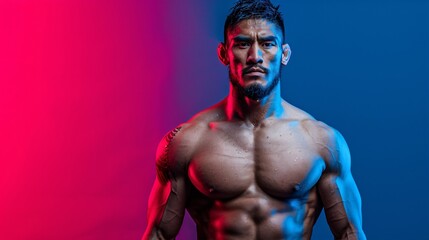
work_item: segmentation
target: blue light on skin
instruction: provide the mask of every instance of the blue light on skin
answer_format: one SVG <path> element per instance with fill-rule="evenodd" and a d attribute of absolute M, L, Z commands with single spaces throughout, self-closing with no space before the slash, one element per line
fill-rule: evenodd
<path fill-rule="evenodd" d="M 302 193 L 307 194 L 311 188 L 320 183 L 319 192 L 323 202 L 327 201 L 330 207 L 326 211 L 327 220 L 335 237 L 341 237 L 354 236 L 358 239 L 367 239 L 362 229 L 361 202 L 360 195 L 351 173 L 351 161 L 349 149 L 342 135 L 338 131 L 333 130 L 330 143 L 327 145 L 317 137 L 313 138 L 317 144 L 330 152 L 331 156 L 324 160 L 321 158 L 315 161 L 312 167 L 303 181 L 296 186 L 297 194 Z M 298 239 L 302 237 L 304 216 L 305 212 L 305 205 L 296 200 L 290 200 L 289 204 L 291 207 L 291 215 L 285 218 L 282 225 L 283 234 L 285 239 Z M 297 195 L 294 199 L 301 199 L 302 203 L 306 201 Z M 322 173 L 327 175 L 323 176 L 324 180 L 321 179 Z"/>
<path fill-rule="evenodd" d="M 290 127 L 294 127 L 299 126 L 297 125 L 301 122 L 300 121 L 294 120 L 295 121 L 290 121 L 289 124 Z"/>
<path fill-rule="evenodd" d="M 293 240 L 297 239 L 301 239 L 304 229 L 305 205 L 301 203 L 306 202 L 306 196 L 302 197 L 292 196 L 297 198 L 295 198 L 287 201 L 287 205 L 290 206 L 290 211 L 291 215 L 287 216 L 283 221 L 282 226 L 282 231 L 284 239 Z M 295 188 L 298 194 L 304 191 L 306 192 L 312 187 L 316 184 L 325 168 L 324 162 L 322 158 L 318 158 L 314 163 L 304 180 L 299 184 L 297 184 Z M 277 211 L 273 211 L 272 214 L 273 215 L 277 213 Z"/>
<path fill-rule="evenodd" d="M 320 158 L 315 161 L 314 162 L 312 167 L 303 181 L 294 188 L 299 192 L 306 191 L 307 191 L 317 183 L 326 167 L 325 164 L 324 159 Z"/>
<path fill-rule="evenodd" d="M 357 187 L 351 173 L 351 159 L 349 149 L 346 142 L 343 137 L 340 133 L 336 131 L 336 138 L 337 148 L 343 150 L 339 152 L 338 169 L 339 167 L 340 175 L 333 180 L 338 187 L 338 193 L 341 197 L 346 214 L 350 221 L 358 232 L 359 239 L 366 239 L 366 237 L 362 230 L 361 198 Z"/>
<path fill-rule="evenodd" d="M 290 206 L 291 208 L 295 213 L 286 217 L 282 224 L 282 230 L 284 239 L 293 240 L 298 240 L 302 238 L 302 234 L 304 229 L 304 225 L 303 224 L 305 212 L 305 207 L 301 205 L 300 200 L 296 199 L 294 199 L 289 201 Z"/>

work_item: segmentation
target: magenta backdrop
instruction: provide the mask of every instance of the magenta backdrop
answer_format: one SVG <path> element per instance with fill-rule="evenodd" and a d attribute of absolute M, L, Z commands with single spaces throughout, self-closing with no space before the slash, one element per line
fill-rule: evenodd
<path fill-rule="evenodd" d="M 172 49 L 171 38 L 164 31 L 162 3 L 151 4 L 140 1 L 53 1 L 10 1 L 0 2 L 0 152 L 0 239 L 140 239 L 146 223 L 147 196 L 154 177 L 154 152 L 158 141 L 166 131 L 162 121 L 166 114 L 161 107 L 164 101 L 174 97 L 159 90 L 169 83 Z"/>

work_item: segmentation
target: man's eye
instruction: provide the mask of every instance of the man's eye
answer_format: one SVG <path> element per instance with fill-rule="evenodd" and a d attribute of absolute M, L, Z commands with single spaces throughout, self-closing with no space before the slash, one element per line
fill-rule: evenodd
<path fill-rule="evenodd" d="M 240 48 L 246 48 L 250 46 L 250 43 L 246 42 L 237 42 L 235 45 Z"/>
<path fill-rule="evenodd" d="M 276 45 L 274 42 L 264 42 L 263 44 L 262 42 L 262 47 L 266 48 L 270 48 Z"/>

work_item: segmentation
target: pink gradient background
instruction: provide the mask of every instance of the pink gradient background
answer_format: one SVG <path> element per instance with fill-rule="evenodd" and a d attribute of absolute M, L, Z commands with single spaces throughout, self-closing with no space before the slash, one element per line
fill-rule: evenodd
<path fill-rule="evenodd" d="M 164 102 L 172 102 L 174 95 L 165 87 L 172 84 L 172 64 L 175 54 L 173 50 L 172 37 L 166 30 L 163 14 L 167 14 L 161 3 L 148 3 L 141 1 L 23 1 L 1 1 L 0 6 L 0 145 L 0 239 L 140 239 L 146 224 L 147 199 L 154 177 L 154 156 L 157 143 L 165 132 L 174 126 L 165 124 L 164 118 L 179 124 L 180 120 L 172 120 L 173 113 L 162 108 Z"/>

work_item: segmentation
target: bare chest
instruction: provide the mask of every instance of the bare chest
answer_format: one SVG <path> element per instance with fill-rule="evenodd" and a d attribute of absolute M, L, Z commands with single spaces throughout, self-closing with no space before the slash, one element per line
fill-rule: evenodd
<path fill-rule="evenodd" d="M 317 148 L 310 137 L 298 126 L 287 126 L 261 128 L 257 130 L 233 126 L 220 126 L 210 129 L 201 141 L 190 162 L 188 170 L 189 179 L 200 192 L 212 199 L 221 199 L 234 197 L 240 195 L 253 185 L 257 185 L 259 189 L 272 196 L 278 198 L 294 197 L 305 194 L 316 184 L 322 173 L 325 164 L 318 153 Z"/>

